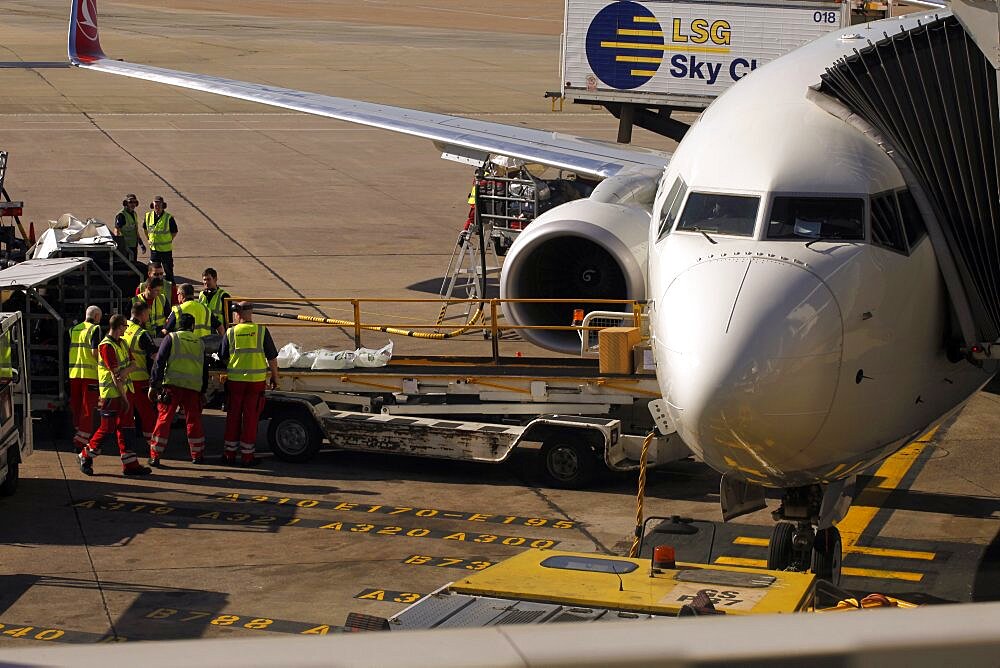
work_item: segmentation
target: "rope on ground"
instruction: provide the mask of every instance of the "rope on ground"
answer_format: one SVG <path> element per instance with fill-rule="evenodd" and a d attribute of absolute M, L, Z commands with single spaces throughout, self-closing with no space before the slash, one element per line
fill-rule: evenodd
<path fill-rule="evenodd" d="M 646 483 L 647 461 L 648 450 L 655 435 L 655 431 L 651 431 L 645 438 L 642 445 L 638 484 L 636 519 L 633 542 L 628 555 L 631 558 L 638 558 L 643 528 L 644 500 Z"/>
<path fill-rule="evenodd" d="M 467 323 L 456 329 L 449 332 L 437 333 L 420 332 L 387 326 L 361 325 L 360 329 L 368 331 L 376 331 L 400 336 L 404 336 L 421 339 L 438 340 L 453 338 L 476 328 L 477 323 L 483 315 L 483 308 L 481 304 L 472 315 Z M 257 311 L 258 315 L 326 324 L 344 327 L 355 327 L 355 321 L 276 312 Z"/>

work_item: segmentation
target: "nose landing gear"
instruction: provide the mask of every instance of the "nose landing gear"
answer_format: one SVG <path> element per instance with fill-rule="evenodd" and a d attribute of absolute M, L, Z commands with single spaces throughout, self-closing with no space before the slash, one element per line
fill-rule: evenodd
<path fill-rule="evenodd" d="M 788 490 L 780 508 L 774 514 L 775 519 L 779 520 L 772 530 L 768 551 L 767 568 L 775 570 L 811 571 L 819 578 L 838 584 L 840 580 L 842 559 L 842 543 L 839 531 L 834 525 L 817 529 L 823 492 L 819 485 Z"/>

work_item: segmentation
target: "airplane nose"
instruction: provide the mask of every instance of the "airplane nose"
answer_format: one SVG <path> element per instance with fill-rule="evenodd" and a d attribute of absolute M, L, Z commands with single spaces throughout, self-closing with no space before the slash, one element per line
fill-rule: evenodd
<path fill-rule="evenodd" d="M 680 435 L 695 452 L 717 470 L 732 471 L 754 482 L 786 482 L 811 459 L 809 448 L 828 416 L 838 382 L 843 340 L 843 322 L 839 307 L 829 288 L 803 265 L 787 261 L 733 256 L 703 260 L 678 276 L 657 302 L 656 342 L 660 364 L 658 368 L 659 382 Z"/>

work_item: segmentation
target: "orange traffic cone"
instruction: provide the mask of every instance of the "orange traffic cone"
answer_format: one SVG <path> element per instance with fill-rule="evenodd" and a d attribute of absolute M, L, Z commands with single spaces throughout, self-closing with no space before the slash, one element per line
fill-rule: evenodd
<path fill-rule="evenodd" d="M 29 226 L 28 243 L 29 246 L 33 246 L 36 242 L 36 235 L 33 221 L 31 221 Z"/>

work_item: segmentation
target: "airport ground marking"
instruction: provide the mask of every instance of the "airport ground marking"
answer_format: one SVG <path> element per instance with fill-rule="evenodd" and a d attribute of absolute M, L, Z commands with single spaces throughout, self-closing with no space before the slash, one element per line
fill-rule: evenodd
<path fill-rule="evenodd" d="M 424 594 L 411 592 L 406 592 L 383 589 L 367 588 L 354 595 L 354 599 L 382 601 L 407 604 L 414 603 L 424 596 Z"/>
<path fill-rule="evenodd" d="M 8 637 L 26 640 L 32 640 L 65 643 L 94 643 L 124 641 L 124 637 L 116 639 L 111 635 L 65 629 L 54 626 L 35 626 L 24 624 L 14 624 L 6 622 L 0 622 L 0 638 Z"/>
<path fill-rule="evenodd" d="M 936 558 L 936 552 L 921 551 L 901 549 L 869 547 L 854 545 L 849 552 L 869 556 L 904 559 L 932 561 Z M 737 545 L 768 548 L 770 539 L 746 536 L 738 536 L 733 539 L 733 544 Z"/>
<path fill-rule="evenodd" d="M 466 558 L 444 557 L 440 557 L 425 555 L 411 555 L 400 562 L 407 565 L 418 565 L 442 568 L 451 568 L 474 571 L 479 571 L 484 570 L 494 565 L 499 562 L 482 559 Z"/>
<path fill-rule="evenodd" d="M 147 514 L 162 517 L 168 516 L 192 520 L 207 520 L 224 524 L 248 526 L 256 528 L 277 528 L 291 526 L 349 533 L 416 538 L 426 538 L 540 549 L 548 549 L 560 544 L 557 540 L 465 531 L 454 531 L 413 527 L 337 521 L 329 522 L 321 519 L 256 515 L 252 513 L 238 513 L 171 506 L 155 502 L 120 501 L 112 496 L 93 499 L 85 499 L 69 504 L 76 508 L 137 514 Z"/>
<path fill-rule="evenodd" d="M 217 611 L 191 610 L 168 608 L 157 608 L 142 615 L 142 619 L 178 623 L 196 623 L 199 627 L 220 626 L 252 630 L 291 634 L 325 635 L 329 633 L 342 632 L 344 627 L 310 622 L 303 622 L 258 616 L 246 615 L 224 614 Z"/>
<path fill-rule="evenodd" d="M 451 519 L 463 521 L 526 526 L 539 528 L 572 529 L 578 527 L 575 521 L 545 518 L 459 511 L 398 505 L 385 505 L 360 502 L 339 501 L 237 493 L 217 492 L 213 497 L 235 503 L 264 504 L 300 508 L 317 508 L 342 512 L 352 512 L 400 516 L 412 516 L 424 518 Z"/>
<path fill-rule="evenodd" d="M 920 582 L 923 578 L 923 573 L 862 568 L 844 567 L 840 570 L 843 576 L 848 576 L 877 579 L 898 580 L 913 582 Z M 767 560 L 742 557 L 720 556 L 715 559 L 714 564 L 755 568 L 767 568 Z"/>

